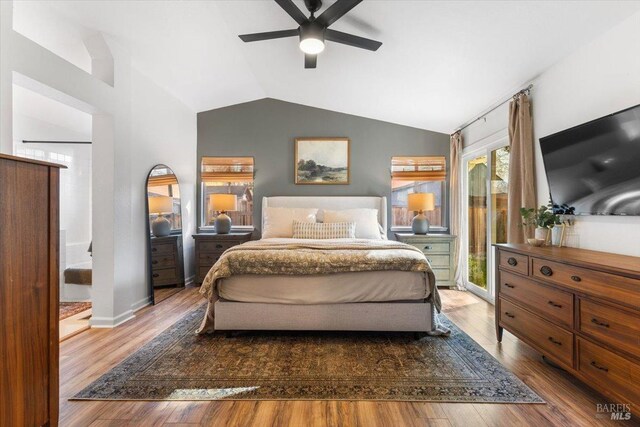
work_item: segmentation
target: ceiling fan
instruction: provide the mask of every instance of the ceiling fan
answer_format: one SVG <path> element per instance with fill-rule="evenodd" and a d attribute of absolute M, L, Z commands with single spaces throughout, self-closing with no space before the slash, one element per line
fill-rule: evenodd
<path fill-rule="evenodd" d="M 376 51 L 383 43 L 376 41 L 327 28 L 330 26 L 361 2 L 363 0 L 338 0 L 316 18 L 314 14 L 322 7 L 322 0 L 304 0 L 306 6 L 310 13 L 308 19 L 292 0 L 275 0 L 300 26 L 295 29 L 238 35 L 245 42 L 250 42 L 297 36 L 300 38 L 300 48 L 305 54 L 305 68 L 316 68 L 317 60 L 317 54 L 323 51 L 325 46 L 324 41 L 330 41 L 368 50 Z"/>

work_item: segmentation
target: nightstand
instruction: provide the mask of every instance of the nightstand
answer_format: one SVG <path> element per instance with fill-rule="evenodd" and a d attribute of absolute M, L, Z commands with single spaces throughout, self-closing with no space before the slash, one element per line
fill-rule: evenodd
<path fill-rule="evenodd" d="M 396 240 L 416 247 L 424 253 L 428 260 L 435 275 L 438 287 L 455 287 L 454 278 L 454 274 L 455 270 L 454 265 L 454 253 L 456 241 L 456 236 L 445 234 L 436 234 L 418 235 L 407 233 L 395 233 Z"/>
<path fill-rule="evenodd" d="M 201 233 L 193 235 L 195 242 L 196 276 L 195 280 L 196 284 L 200 285 L 211 268 L 220 257 L 224 251 L 232 247 L 251 240 L 252 232 L 234 232 L 226 234 L 206 233 Z"/>
<path fill-rule="evenodd" d="M 182 237 L 182 234 L 175 234 L 164 237 L 151 237 L 151 270 L 153 287 L 172 286 L 178 287 L 185 286 Z"/>

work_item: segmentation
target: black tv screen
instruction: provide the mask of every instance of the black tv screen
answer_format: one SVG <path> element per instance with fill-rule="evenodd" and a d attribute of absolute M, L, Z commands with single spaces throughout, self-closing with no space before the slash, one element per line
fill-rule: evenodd
<path fill-rule="evenodd" d="M 565 204 L 575 207 L 575 213 L 585 215 L 640 215 L 640 105 L 630 108 L 554 134 L 540 139 L 540 144 L 553 204 L 560 205 Z"/>

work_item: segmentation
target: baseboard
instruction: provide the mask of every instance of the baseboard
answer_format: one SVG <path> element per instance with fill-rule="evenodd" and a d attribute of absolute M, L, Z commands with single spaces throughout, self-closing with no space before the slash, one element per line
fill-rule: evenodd
<path fill-rule="evenodd" d="M 195 283 L 195 275 L 194 275 L 187 277 L 185 280 L 185 286 L 193 286 Z"/>
<path fill-rule="evenodd" d="M 148 296 L 136 302 L 131 305 L 131 309 L 134 313 L 135 312 L 149 305 L 151 305 L 151 298 L 152 297 Z"/>
<path fill-rule="evenodd" d="M 92 316 L 90 320 L 90 324 L 92 328 L 113 328 L 118 326 L 134 318 L 135 316 L 132 310 L 129 310 L 113 318 L 107 317 L 100 317 Z"/>

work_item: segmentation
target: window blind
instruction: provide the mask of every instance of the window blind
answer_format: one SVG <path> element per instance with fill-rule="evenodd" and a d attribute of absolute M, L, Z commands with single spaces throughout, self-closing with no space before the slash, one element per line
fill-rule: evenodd
<path fill-rule="evenodd" d="M 242 182 L 253 181 L 254 177 L 254 159 L 251 157 L 203 157 L 201 164 L 201 180 L 205 182 Z"/>
<path fill-rule="evenodd" d="M 391 174 L 393 180 L 406 181 L 442 181 L 446 179 L 446 160 L 444 156 L 402 156 L 400 157 L 392 157 Z"/>

